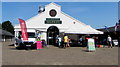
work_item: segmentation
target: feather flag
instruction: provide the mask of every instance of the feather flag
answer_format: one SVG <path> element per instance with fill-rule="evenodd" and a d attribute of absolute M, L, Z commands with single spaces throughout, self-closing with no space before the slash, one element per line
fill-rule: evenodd
<path fill-rule="evenodd" d="M 115 31 L 117 31 L 118 26 L 119 28 L 119 23 L 116 23 L 115 27 Z"/>
<path fill-rule="evenodd" d="M 28 38 L 28 37 L 26 25 L 25 21 L 21 19 L 17 19 L 19 20 L 22 33 L 22 37 L 24 41 L 25 39 L 27 42 Z"/>

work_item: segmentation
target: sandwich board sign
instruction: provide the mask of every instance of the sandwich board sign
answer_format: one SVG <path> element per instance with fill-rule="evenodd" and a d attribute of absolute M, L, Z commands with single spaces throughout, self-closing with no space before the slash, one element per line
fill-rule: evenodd
<path fill-rule="evenodd" d="M 88 40 L 88 51 L 95 51 L 95 44 L 94 39 L 90 38 Z"/>

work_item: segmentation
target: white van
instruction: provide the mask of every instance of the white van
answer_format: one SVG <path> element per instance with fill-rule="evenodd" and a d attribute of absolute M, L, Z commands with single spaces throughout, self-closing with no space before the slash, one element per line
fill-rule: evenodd
<path fill-rule="evenodd" d="M 22 48 L 26 49 L 31 48 L 35 48 L 36 42 L 36 37 L 34 36 L 36 36 L 35 32 L 27 32 L 28 34 L 28 41 L 24 41 L 22 37 L 21 38 L 22 34 L 20 30 L 17 35 L 15 33 L 15 42 L 14 46 L 17 48 Z"/>

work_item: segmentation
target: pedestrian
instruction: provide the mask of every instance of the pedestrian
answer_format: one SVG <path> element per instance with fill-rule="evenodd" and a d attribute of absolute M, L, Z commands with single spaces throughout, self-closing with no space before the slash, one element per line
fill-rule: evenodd
<path fill-rule="evenodd" d="M 47 47 L 47 44 L 45 40 L 43 38 L 42 43 L 42 45 L 43 47 Z"/>
<path fill-rule="evenodd" d="M 58 37 L 58 46 L 60 49 L 61 45 L 62 39 L 59 35 Z"/>
<path fill-rule="evenodd" d="M 91 37 L 87 36 L 86 39 L 86 45 L 85 45 L 87 48 L 88 50 L 88 39 Z"/>
<path fill-rule="evenodd" d="M 41 38 L 42 37 L 40 31 L 37 36 L 37 39 L 40 40 Z"/>
<path fill-rule="evenodd" d="M 98 44 L 99 46 L 98 38 L 99 37 L 95 37 L 95 46 L 96 48 Z"/>
<path fill-rule="evenodd" d="M 107 39 L 108 47 L 111 47 L 112 49 L 112 39 L 109 34 Z"/>
<path fill-rule="evenodd" d="M 85 47 L 86 47 L 86 41 L 85 36 L 82 36 L 82 46 Z"/>
<path fill-rule="evenodd" d="M 68 40 L 68 36 L 66 35 L 64 35 L 64 43 L 63 48 L 66 48 Z"/>
<path fill-rule="evenodd" d="M 82 37 L 78 40 L 80 41 L 80 45 L 82 45 Z"/>
<path fill-rule="evenodd" d="M 71 39 L 69 37 L 67 42 L 66 47 L 70 47 L 70 43 Z"/>
<path fill-rule="evenodd" d="M 56 46 L 60 45 L 58 43 L 58 36 L 59 38 L 58 34 L 55 39 L 56 39 Z"/>

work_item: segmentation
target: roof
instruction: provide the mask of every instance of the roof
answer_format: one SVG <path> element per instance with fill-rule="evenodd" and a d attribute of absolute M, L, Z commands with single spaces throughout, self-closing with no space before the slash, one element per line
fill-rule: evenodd
<path fill-rule="evenodd" d="M 15 36 L 13 34 L 4 30 L 0 29 L 0 35 L 11 36 Z"/>
<path fill-rule="evenodd" d="M 95 29 L 88 25 L 86 26 L 85 26 L 81 28 L 78 27 L 80 26 L 73 27 L 72 25 L 71 28 L 70 28 L 64 33 L 77 34 L 103 34 L 103 32 L 101 31 L 99 31 Z"/>
<path fill-rule="evenodd" d="M 115 28 L 114 26 L 112 27 L 110 27 L 106 29 L 106 28 L 97 29 L 97 30 L 105 32 L 115 32 Z M 120 33 L 120 25 L 116 30 L 117 31 L 119 31 Z"/>

